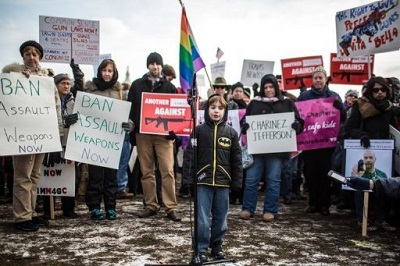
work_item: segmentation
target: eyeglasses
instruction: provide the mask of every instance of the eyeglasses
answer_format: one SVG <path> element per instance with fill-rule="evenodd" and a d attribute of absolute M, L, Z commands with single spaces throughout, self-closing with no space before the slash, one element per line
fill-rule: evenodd
<path fill-rule="evenodd" d="M 358 98 L 356 95 L 350 95 L 346 96 L 349 97 Z"/>
<path fill-rule="evenodd" d="M 382 93 L 386 93 L 387 91 L 387 89 L 385 88 L 373 88 L 372 91 L 374 93 L 378 93 L 380 90 Z"/>

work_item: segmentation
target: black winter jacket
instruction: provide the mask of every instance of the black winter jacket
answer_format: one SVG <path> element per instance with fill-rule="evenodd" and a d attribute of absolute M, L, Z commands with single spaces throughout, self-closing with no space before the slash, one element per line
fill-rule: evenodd
<path fill-rule="evenodd" d="M 225 110 L 225 115 L 222 121 L 218 122 L 212 121 L 208 113 L 208 104 L 204 113 L 205 123 L 197 126 L 194 132 L 196 136 L 191 135 L 191 139 L 195 137 L 197 140 L 197 162 L 196 177 L 198 185 L 205 185 L 219 187 L 229 187 L 233 190 L 240 190 L 242 183 L 243 172 L 241 156 L 241 149 L 239 143 L 238 133 L 233 128 L 226 124 L 227 118 L 227 110 Z M 185 178 L 184 183 L 188 184 L 192 183 L 191 181 L 193 165 L 193 159 L 194 149 L 190 142 L 184 154 L 183 175 Z"/>
<path fill-rule="evenodd" d="M 132 102 L 129 118 L 134 122 L 135 126 L 134 132 L 139 133 L 142 99 L 142 92 L 157 93 L 177 93 L 177 89 L 172 83 L 168 81 L 163 77 L 153 85 L 151 80 L 149 80 L 149 75 L 145 74 L 143 77 L 136 80 L 132 82 L 128 95 L 128 101 Z"/>

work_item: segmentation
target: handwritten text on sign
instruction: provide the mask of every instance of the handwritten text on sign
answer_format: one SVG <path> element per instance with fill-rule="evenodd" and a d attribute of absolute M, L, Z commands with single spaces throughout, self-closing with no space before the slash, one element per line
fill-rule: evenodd
<path fill-rule="evenodd" d="M 43 153 L 57 151 L 61 151 L 56 107 L 55 102 L 55 92 L 53 79 L 46 77 L 32 76 L 28 79 L 22 74 L 12 73 L 14 74 L 0 74 L 0 155 L 14 155 Z"/>
<path fill-rule="evenodd" d="M 308 150 L 332 147 L 336 146 L 340 123 L 340 111 L 333 107 L 334 96 L 329 98 L 323 98 L 319 99 L 294 102 L 301 116 L 304 120 L 304 131 L 298 135 L 298 150 Z"/>
<path fill-rule="evenodd" d="M 289 112 L 287 113 L 267 114 L 246 116 L 246 121 L 250 126 L 247 132 L 248 153 L 252 154 L 256 154 L 297 151 L 296 138 L 296 132 L 291 127 L 291 125 L 294 121 L 294 112 Z"/>
<path fill-rule="evenodd" d="M 53 167 L 49 167 L 41 166 L 41 176 L 40 181 L 37 188 L 37 195 L 63 196 L 67 196 L 71 197 L 75 196 L 75 168 L 74 163 L 68 160 L 64 160 L 59 164 L 57 164 Z"/>
<path fill-rule="evenodd" d="M 87 64 L 98 64 L 99 56 L 100 22 L 96 21 L 78 19 L 44 16 L 39 16 L 39 41 L 44 50 L 44 54 L 43 61 L 48 62 L 69 63 L 73 57 L 76 63 Z"/>
<path fill-rule="evenodd" d="M 70 160 L 117 169 L 118 169 L 122 146 L 125 134 L 125 132 L 122 127 L 122 123 L 128 121 L 131 103 L 129 102 L 87 93 L 82 92 L 78 92 L 75 103 L 73 112 L 79 114 L 79 120 L 70 127 L 67 143 L 65 157 Z"/>

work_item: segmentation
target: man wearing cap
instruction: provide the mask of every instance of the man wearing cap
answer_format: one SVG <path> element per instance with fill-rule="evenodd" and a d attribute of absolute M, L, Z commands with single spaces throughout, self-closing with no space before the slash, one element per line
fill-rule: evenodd
<path fill-rule="evenodd" d="M 143 175 L 141 180 L 146 208 L 146 209 L 137 215 L 141 218 L 147 218 L 156 215 L 159 204 L 156 192 L 155 163 L 155 156 L 157 158 L 162 181 L 162 199 L 168 219 L 175 221 L 180 221 L 177 211 L 178 206 L 175 193 L 174 162 L 173 148 L 174 144 L 174 133 L 171 131 L 169 136 L 149 134 L 143 134 L 139 132 L 140 126 L 142 95 L 143 92 L 154 93 L 177 93 L 176 87 L 169 81 L 165 77 L 162 73 L 163 65 L 163 60 L 161 55 L 156 52 L 153 52 L 148 55 L 146 64 L 148 71 L 143 77 L 136 80 L 131 85 L 128 96 L 128 101 L 132 102 L 130 118 L 136 125 L 131 139 L 132 145 L 137 145 L 138 156 L 142 173 Z"/>
<path fill-rule="evenodd" d="M 230 90 L 231 86 L 227 84 L 225 78 L 221 77 L 217 77 L 214 82 L 213 87 L 213 93 L 218 94 L 224 96 L 225 99 L 228 103 L 228 110 L 232 110 L 239 109 L 239 108 L 238 104 L 233 101 L 228 101 L 227 96 L 227 92 Z M 201 109 L 204 109 L 205 105 L 206 107 L 207 102 L 206 101 L 202 103 Z"/>
<path fill-rule="evenodd" d="M 331 194 L 331 181 L 327 175 L 327 174 L 331 168 L 331 157 L 335 147 L 330 148 L 326 148 L 309 150 L 303 151 L 304 172 L 309 189 L 309 206 L 306 211 L 308 213 L 314 213 L 318 212 L 324 215 L 329 215 L 330 200 Z M 302 101 L 323 98 L 336 97 L 333 106 L 340 111 L 341 122 L 346 119 L 346 114 L 340 96 L 335 92 L 330 90 L 327 85 L 327 75 L 325 70 L 322 66 L 318 66 L 313 70 L 312 75 L 313 83 L 311 89 L 301 93 L 297 99 L 297 101 Z"/>

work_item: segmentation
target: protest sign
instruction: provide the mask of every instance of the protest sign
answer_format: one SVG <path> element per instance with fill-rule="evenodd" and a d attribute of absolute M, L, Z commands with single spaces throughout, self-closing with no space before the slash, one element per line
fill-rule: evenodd
<path fill-rule="evenodd" d="M 76 64 L 98 64 L 99 58 L 100 23 L 99 21 L 77 19 L 46 16 L 39 16 L 39 42 L 42 46 L 44 51 L 43 62 L 69 63 L 73 57 Z"/>
<path fill-rule="evenodd" d="M 129 102 L 116 99 L 78 91 L 75 102 L 73 113 L 78 113 L 79 120 L 70 127 L 65 154 L 65 158 L 71 160 L 109 168 L 118 169 L 121 152 L 125 135 L 125 131 L 122 127 L 122 123 L 128 121 L 131 103 Z"/>
<path fill-rule="evenodd" d="M 331 84 L 342 84 L 361 85 L 365 83 L 369 80 L 368 65 L 368 56 L 360 56 L 351 58 L 343 57 L 337 57 L 337 53 L 331 53 L 330 62 L 330 68 Z M 373 73 L 374 59 L 374 55 L 370 55 L 370 67 L 371 73 Z"/>
<path fill-rule="evenodd" d="M 37 189 L 37 195 L 58 196 L 62 196 L 75 197 L 75 167 L 74 162 L 68 160 L 64 160 L 59 164 L 55 164 L 54 167 L 49 167 L 41 166 L 41 177 Z"/>
<path fill-rule="evenodd" d="M 296 134 L 295 130 L 291 128 L 291 124 L 295 121 L 293 112 L 289 112 L 285 113 L 281 113 L 257 115 L 246 116 L 246 121 L 250 126 L 247 132 L 247 136 L 248 154 L 258 154 L 282 152 L 288 152 L 297 151 L 296 138 Z"/>
<path fill-rule="evenodd" d="M 183 94 L 173 94 L 151 93 L 142 93 L 142 98 L 140 126 L 140 133 L 163 135 L 168 135 L 170 131 L 174 131 L 175 135 L 189 136 L 191 131 L 191 111 L 190 106 L 187 101 L 187 95 Z"/>
<path fill-rule="evenodd" d="M 394 153 L 394 160 L 395 170 L 399 175 L 400 173 L 400 133 L 397 129 L 390 125 L 389 133 L 390 137 L 390 138 L 395 140 Z"/>
<path fill-rule="evenodd" d="M 224 61 L 220 62 L 219 62 L 212 64 L 211 65 L 211 76 L 212 82 L 218 77 L 224 77 L 225 75 L 225 68 L 226 62 Z"/>
<path fill-rule="evenodd" d="M 259 84 L 261 80 L 261 79 L 264 75 L 273 73 L 274 65 L 274 61 L 270 61 L 250 60 L 244 60 L 243 63 L 242 71 L 241 76 L 241 83 L 242 83 L 246 86 L 251 86 L 255 83 Z"/>
<path fill-rule="evenodd" d="M 246 109 L 237 109 L 235 110 L 228 110 L 228 114 L 226 124 L 230 125 L 232 127 L 237 131 L 238 135 L 240 135 L 240 119 L 244 116 L 245 110 Z M 203 124 L 204 122 L 204 116 L 205 110 L 198 110 L 197 113 L 197 124 Z"/>
<path fill-rule="evenodd" d="M 305 57 L 285 59 L 281 60 L 282 73 L 282 77 L 285 90 L 296 89 L 303 87 L 310 87 L 312 84 L 312 73 L 314 69 L 318 66 L 323 66 L 323 61 L 322 56 L 308 56 L 310 57 Z"/>
<path fill-rule="evenodd" d="M 44 153 L 58 151 L 62 151 L 59 133 L 57 113 L 55 101 L 55 93 L 54 82 L 52 78 L 31 75 L 29 79 L 18 73 L 12 73 L 10 74 L 0 74 L 0 156 Z"/>
<path fill-rule="evenodd" d="M 297 144 L 299 150 L 308 150 L 335 147 L 337 143 L 337 138 L 340 126 L 340 111 L 333 107 L 333 103 L 336 97 L 332 97 L 328 98 L 323 98 L 311 100 L 294 102 L 302 119 L 304 119 L 304 129 L 302 133 L 297 136 Z"/>
<path fill-rule="evenodd" d="M 400 22 L 400 6 L 396 0 L 384 0 L 376 2 L 342 11 L 336 12 L 336 27 L 337 49 L 337 53 L 339 57 L 346 56 L 350 57 L 380 53 L 397 50 L 400 48 L 400 38 L 399 34 Z"/>

